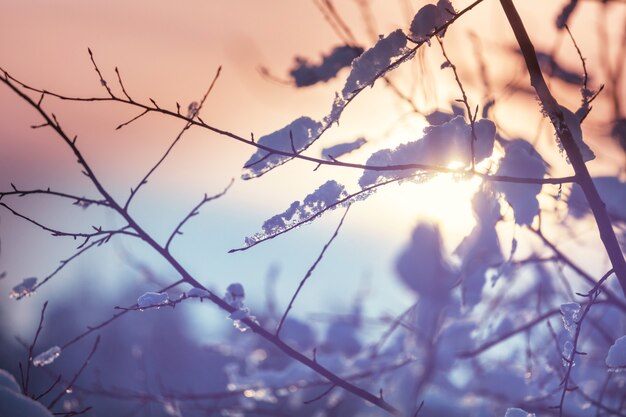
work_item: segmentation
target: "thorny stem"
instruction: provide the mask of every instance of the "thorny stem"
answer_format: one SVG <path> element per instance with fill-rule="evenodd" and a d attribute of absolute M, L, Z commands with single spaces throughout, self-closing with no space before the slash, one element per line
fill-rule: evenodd
<path fill-rule="evenodd" d="M 543 110 L 547 113 L 559 139 L 574 170 L 577 183 L 581 186 L 597 224 L 599 233 L 623 292 L 626 297 L 626 263 L 604 204 L 594 184 L 582 157 L 581 151 L 575 141 L 556 100 L 552 95 L 543 77 L 534 48 L 523 23 L 514 5 L 513 0 L 499 0 L 512 28 L 525 60 L 529 72 L 531 85 L 535 90 L 541 102 Z"/>

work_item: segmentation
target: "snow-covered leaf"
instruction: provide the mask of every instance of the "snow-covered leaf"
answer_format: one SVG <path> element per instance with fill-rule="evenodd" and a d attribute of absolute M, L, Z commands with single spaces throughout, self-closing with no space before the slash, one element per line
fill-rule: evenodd
<path fill-rule="evenodd" d="M 487 272 L 490 267 L 503 261 L 503 257 L 495 227 L 500 218 L 500 205 L 494 195 L 487 190 L 480 190 L 474 196 L 472 200 L 474 214 L 476 225 L 469 235 L 465 237 L 454 253 L 461 257 L 463 277 L 462 288 L 462 299 L 465 306 L 472 308 L 480 302 Z"/>
<path fill-rule="evenodd" d="M 37 278 L 35 277 L 24 278 L 21 283 L 13 287 L 13 288 L 9 295 L 10 298 L 20 298 L 32 294 L 32 291 L 37 282 Z"/>
<path fill-rule="evenodd" d="M 231 283 L 227 288 L 224 298 L 224 300 L 234 308 L 239 308 L 243 307 L 243 303 L 245 296 L 245 292 L 242 284 L 238 283 Z"/>
<path fill-rule="evenodd" d="M 0 388 L 6 388 L 10 390 L 18 393 L 21 391 L 20 387 L 12 374 L 3 369 L 0 369 Z"/>
<path fill-rule="evenodd" d="M 193 287 L 195 288 L 193 288 L 187 292 L 187 296 L 189 297 L 208 298 L 209 296 L 209 292 L 203 289 Z"/>
<path fill-rule="evenodd" d="M 376 79 L 381 77 L 386 72 L 387 68 L 393 64 L 393 59 L 398 57 L 407 51 L 406 47 L 407 41 L 403 32 L 399 29 L 386 36 L 379 39 L 375 46 L 367 50 L 359 57 L 352 62 L 351 71 L 342 90 L 342 97 L 347 101 L 357 91 L 372 84 Z"/>
<path fill-rule="evenodd" d="M 412 22 L 410 28 L 410 38 L 418 42 L 428 39 L 433 34 L 435 30 L 441 27 L 453 16 L 454 10 L 449 0 L 439 0 L 437 4 L 428 4 L 419 9 Z M 442 37 L 446 31 L 444 31 L 438 35 Z"/>
<path fill-rule="evenodd" d="M 505 149 L 505 155 L 500 162 L 496 175 L 542 179 L 546 173 L 546 165 L 542 158 L 535 150 L 531 144 L 521 139 L 516 139 L 506 144 Z M 495 186 L 496 190 L 504 194 L 504 198 L 513 210 L 516 224 L 527 225 L 531 224 L 534 218 L 539 213 L 539 205 L 537 197 L 542 188 L 541 184 L 527 184 L 503 182 L 498 182 Z"/>
<path fill-rule="evenodd" d="M 610 347 L 607 355 L 605 361 L 606 365 L 611 368 L 626 368 L 626 335 L 617 339 L 614 344 Z"/>
<path fill-rule="evenodd" d="M 441 110 L 435 110 L 430 113 L 425 115 L 426 121 L 431 125 L 440 125 L 448 122 L 457 116 L 464 116 L 465 110 L 460 106 L 456 103 L 452 102 L 451 105 L 452 112 L 445 111 Z"/>
<path fill-rule="evenodd" d="M 569 303 L 561 304 L 560 308 L 562 320 L 565 328 L 573 337 L 578 321 L 580 320 L 581 308 L 580 304 L 573 302 Z"/>
<path fill-rule="evenodd" d="M 464 117 L 458 116 L 438 126 L 429 126 L 424 129 L 424 135 L 421 139 L 403 144 L 394 149 L 384 149 L 376 152 L 369 157 L 366 164 L 373 166 L 382 166 L 412 164 L 417 164 L 446 167 L 453 162 L 469 165 L 471 161 L 471 147 L 472 135 L 471 126 L 465 122 Z M 495 133 L 495 124 L 486 118 L 475 123 L 475 132 L 477 139 L 474 145 L 476 163 L 490 156 L 493 150 Z M 410 174 L 417 171 L 415 168 L 395 171 L 383 171 L 365 170 L 359 181 L 360 186 L 364 188 L 384 180 Z"/>
<path fill-rule="evenodd" d="M 319 136 L 323 129 L 322 124 L 313 120 L 308 117 L 300 117 L 292 122 L 288 125 L 272 133 L 259 138 L 257 143 L 276 151 L 290 154 L 299 153 L 308 148 Z M 257 177 L 293 158 L 292 156 L 283 155 L 262 149 L 258 149 L 244 165 L 244 172 L 241 177 L 245 180 Z"/>
<path fill-rule="evenodd" d="M 32 360 L 33 366 L 40 367 L 48 365 L 54 362 L 56 358 L 60 356 L 61 352 L 61 348 L 57 346 L 54 346 L 34 357 Z"/>
<path fill-rule="evenodd" d="M 558 16 L 556 21 L 556 25 L 558 29 L 563 29 L 567 24 L 578 3 L 578 0 L 570 0 L 563 8 L 561 12 Z"/>
<path fill-rule="evenodd" d="M 508 408 L 506 412 L 504 417 L 533 417 L 536 415 L 533 413 L 529 413 L 522 409 L 518 408 Z"/>
<path fill-rule="evenodd" d="M 337 158 L 341 156 L 352 152 L 358 149 L 368 141 L 364 138 L 359 138 L 354 141 L 345 143 L 341 143 L 327 148 L 324 148 L 321 153 L 324 158 L 329 159 L 333 158 Z"/>
<path fill-rule="evenodd" d="M 18 392 L 3 386 L 0 386 L 0 416 L 7 417 L 53 417 L 53 414 L 40 403 Z"/>
<path fill-rule="evenodd" d="M 617 177 L 594 177 L 593 182 L 598 192 L 606 207 L 607 212 L 613 217 L 621 220 L 626 221 L 626 188 L 626 182 L 621 182 Z M 573 187 L 568 200 L 568 207 L 570 214 L 578 218 L 589 212 L 589 206 L 583 192 L 581 187 L 576 184 Z"/>
<path fill-rule="evenodd" d="M 246 246 L 250 246 L 260 241 L 276 235 L 295 225 L 306 221 L 320 212 L 332 206 L 348 196 L 344 186 L 333 180 L 329 180 L 312 193 L 308 195 L 301 201 L 294 201 L 287 210 L 265 221 L 262 227 L 262 231 L 246 238 L 245 241 Z"/>
<path fill-rule="evenodd" d="M 448 298 L 450 292 L 455 279 L 455 275 L 451 267 L 444 258 L 441 237 L 438 227 L 434 225 L 421 223 L 413 230 L 410 243 L 402 252 L 396 263 L 396 269 L 403 283 L 414 291 L 427 298 L 439 300 Z"/>
<path fill-rule="evenodd" d="M 335 77 L 342 68 L 350 66 L 353 60 L 363 53 L 363 48 L 345 45 L 334 48 L 330 54 L 323 56 L 321 64 L 312 64 L 306 58 L 296 57 L 295 67 L 289 72 L 295 82 L 296 86 L 301 87 L 313 85 L 320 82 L 325 82 Z"/>
<path fill-rule="evenodd" d="M 169 296 L 167 293 L 147 292 L 138 297 L 137 302 L 138 307 L 142 309 L 151 307 L 160 306 L 169 303 Z"/>

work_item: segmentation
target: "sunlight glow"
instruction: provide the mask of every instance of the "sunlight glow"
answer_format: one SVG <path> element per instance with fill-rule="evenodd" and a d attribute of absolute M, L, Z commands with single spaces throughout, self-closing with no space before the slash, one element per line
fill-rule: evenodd
<path fill-rule="evenodd" d="M 412 227 L 418 222 L 425 221 L 437 223 L 442 233 L 446 246 L 453 249 L 471 230 L 475 223 L 472 210 L 472 197 L 479 188 L 482 181 L 479 177 L 468 178 L 462 178 L 457 174 L 439 174 L 423 183 L 405 183 L 400 186 L 401 190 L 395 190 L 385 195 L 385 205 L 393 204 L 399 214 L 388 218 L 393 222 L 403 222 L 405 228 L 407 220 L 412 224 L 408 225 Z"/>

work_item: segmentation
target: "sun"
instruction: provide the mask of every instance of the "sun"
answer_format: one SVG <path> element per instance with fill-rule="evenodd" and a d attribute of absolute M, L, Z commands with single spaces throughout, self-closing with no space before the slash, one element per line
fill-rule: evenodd
<path fill-rule="evenodd" d="M 477 176 L 467 177 L 462 177 L 458 174 L 440 173 L 423 182 L 419 183 L 409 182 L 405 183 L 386 196 L 386 204 L 392 204 L 397 211 L 397 215 L 393 221 L 410 222 L 409 227 L 413 227 L 416 223 L 424 221 L 438 224 L 447 246 L 454 247 L 470 232 L 475 223 L 472 208 L 472 197 L 479 189 L 482 182 L 481 178 Z M 450 168 L 457 168 L 458 166 L 451 164 Z"/>

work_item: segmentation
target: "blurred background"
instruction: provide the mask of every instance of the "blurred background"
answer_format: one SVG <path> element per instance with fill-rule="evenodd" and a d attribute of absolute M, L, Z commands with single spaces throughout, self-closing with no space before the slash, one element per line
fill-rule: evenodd
<path fill-rule="evenodd" d="M 335 47 L 344 44 L 315 1 L 147 1 L 94 3 L 81 1 L 4 0 L 0 29 L 0 67 L 31 86 L 71 96 L 100 98 L 106 95 L 86 50 L 91 49 L 105 80 L 118 92 L 114 68 L 118 67 L 128 93 L 136 100 L 170 109 L 200 100 L 221 65 L 221 73 L 199 116 L 209 124 L 245 137 L 266 135 L 305 115 L 319 120 L 329 112 L 336 92 L 341 90 L 349 71 L 345 68 L 329 81 L 298 89 L 290 75 L 298 56 L 317 63 Z M 298 284 L 336 228 L 343 210 L 332 211 L 314 222 L 243 252 L 227 253 L 259 230 L 264 221 L 302 199 L 331 177 L 356 192 L 359 171 L 293 161 L 257 179 L 241 181 L 242 167 L 255 149 L 197 127 L 191 128 L 133 201 L 130 212 L 159 242 L 164 242 L 177 224 L 204 195 L 220 193 L 234 177 L 236 182 L 225 196 L 203 207 L 171 245 L 173 254 L 199 281 L 221 295 L 230 283 L 239 282 L 246 288 L 246 303 L 262 322 L 283 311 Z M 396 278 L 395 263 L 418 221 L 438 222 L 449 254 L 475 225 L 470 199 L 480 184 L 441 174 L 429 183 L 390 185 L 350 209 L 343 228 L 297 300 L 291 315 L 310 330 L 290 330 L 298 336 L 310 331 L 320 345 L 332 323 L 360 316 L 358 345 L 376 340 L 394 317 L 412 305 L 414 296 Z M 157 290 L 179 279 L 174 271 L 141 242 L 119 237 L 82 255 L 29 298 L 9 300 L 10 289 L 28 277 L 44 278 L 75 251 L 78 243 L 70 238 L 53 237 L 0 207 L 0 273 L 7 272 L 0 282 L 0 367 L 16 374 L 27 353 L 16 339 L 31 343 L 44 300 L 50 302 L 38 347 L 59 345 L 115 313 L 114 306 L 131 306 L 143 292 Z M 65 411 L 104 401 L 93 415 L 176 415 L 166 404 L 102 393 L 115 386 L 145 392 L 222 391 L 229 379 L 224 366 L 236 346 L 260 343 L 250 334 L 239 335 L 223 312 L 208 303 L 192 301 L 174 309 L 131 313 L 103 329 L 101 346 L 81 381 L 84 391 L 66 395 Z M 572 173 L 558 149 L 550 125 L 540 112 L 512 34 L 498 2 L 487 0 L 461 18 L 445 35 L 444 44 L 463 81 L 470 103 L 484 107 L 490 98 L 496 101 L 492 116 L 503 138 L 524 138 L 535 144 L 555 177 Z M 424 115 L 441 108 L 446 112 L 460 95 L 451 71 L 439 68 L 444 61 L 437 43 L 421 49 L 414 60 L 389 75 L 393 88 L 380 80 L 351 103 L 340 121 L 307 151 L 317 157 L 324 147 L 365 137 L 369 143 L 344 159 L 362 164 L 372 152 L 418 138 L 426 124 Z M 47 97 L 43 107 L 54 113 L 67 132 L 78 137 L 79 148 L 104 185 L 120 202 L 163 154 L 185 123 L 152 113 L 117 131 L 115 127 L 140 113 L 137 109 L 117 103 L 66 102 Z M 623 68 L 625 5 L 621 2 L 581 1 L 568 24 L 586 60 L 590 90 L 605 85 L 583 127 L 586 140 L 598 157 L 588 165 L 593 175 L 623 175 L 624 151 L 612 130 L 624 115 L 619 105 L 624 99 Z M 93 198 L 99 197 L 67 148 L 50 129 L 30 129 L 41 122 L 39 115 L 5 86 L 0 86 L 0 190 L 47 188 Z M 562 104 L 575 111 L 580 104 L 581 61 L 567 33 L 556 29 L 555 21 L 568 2 L 523 1 L 517 5 L 538 51 L 543 53 L 553 93 Z M 407 28 L 423 1 L 336 1 L 335 8 L 362 48 L 372 47 L 378 35 Z M 13 197 L 1 200 L 22 213 L 53 228 L 75 231 L 121 226 L 121 219 L 98 207 L 83 208 L 46 196 Z M 38 370 L 32 382 L 41 391 L 51 382 L 51 372 L 73 373 L 91 350 L 92 336 L 70 347 L 52 367 Z M 570 246 L 590 252 L 585 264 L 607 265 L 595 235 L 590 233 Z M 505 254 L 516 230 L 512 223 L 498 225 Z M 558 186 L 545 186 L 545 195 L 557 195 Z M 457 11 L 471 2 L 455 0 Z"/>

